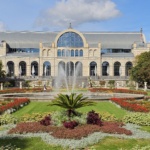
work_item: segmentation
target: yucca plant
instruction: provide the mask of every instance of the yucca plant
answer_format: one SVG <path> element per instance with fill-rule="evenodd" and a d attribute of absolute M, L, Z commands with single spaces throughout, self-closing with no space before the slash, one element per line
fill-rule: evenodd
<path fill-rule="evenodd" d="M 58 96 L 54 98 L 56 99 L 53 101 L 52 102 L 50 105 L 52 106 L 54 105 L 67 109 L 69 120 L 70 120 L 71 115 L 77 115 L 76 111 L 75 110 L 82 107 L 94 105 L 95 103 L 91 101 L 87 101 L 87 98 L 89 97 L 84 97 L 83 94 L 78 94 L 78 95 L 75 93 L 71 93 L 70 95 L 64 94 L 58 94 Z"/>

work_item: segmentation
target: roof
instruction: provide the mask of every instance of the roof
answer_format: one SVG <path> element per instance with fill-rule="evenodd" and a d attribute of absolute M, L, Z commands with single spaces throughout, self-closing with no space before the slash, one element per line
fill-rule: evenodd
<path fill-rule="evenodd" d="M 84 35 L 86 39 L 89 44 L 89 47 L 91 44 L 94 48 L 94 45 L 96 48 L 99 42 L 100 42 L 102 46 L 102 49 L 117 48 L 127 49 L 131 49 L 133 43 L 136 42 L 141 42 L 141 33 L 139 32 L 108 32 L 102 33 L 102 32 L 100 33 L 86 33 L 82 34 Z"/>
<path fill-rule="evenodd" d="M 104 53 L 106 54 L 102 54 L 102 58 L 105 57 L 134 57 L 133 53 Z"/>
<path fill-rule="evenodd" d="M 102 44 L 102 49 L 113 48 L 131 49 L 131 47 L 134 42 L 138 42 L 141 41 L 141 33 L 139 32 L 82 32 L 83 36 L 84 35 L 86 40 L 89 45 L 89 47 L 93 47 L 93 48 L 98 46 L 98 42 Z M 0 32 L 0 41 L 6 41 L 11 48 L 39 48 L 39 44 L 40 42 L 44 43 L 48 43 L 48 45 L 51 45 L 52 42 L 54 42 L 56 37 L 59 32 Z"/>
<path fill-rule="evenodd" d="M 57 34 L 56 32 L 0 32 L 0 41 L 6 41 L 11 48 L 39 48 L 39 44 L 40 42 L 45 43 L 50 43 L 50 44 L 55 41 L 54 40 Z"/>

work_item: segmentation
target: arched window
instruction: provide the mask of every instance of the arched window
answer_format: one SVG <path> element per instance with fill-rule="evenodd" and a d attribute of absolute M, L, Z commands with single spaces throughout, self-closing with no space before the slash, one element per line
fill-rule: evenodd
<path fill-rule="evenodd" d="M 65 57 L 65 50 L 63 48 L 62 52 L 62 56 Z"/>
<path fill-rule="evenodd" d="M 10 61 L 8 63 L 7 61 L 8 71 L 7 69 L 8 75 L 9 76 L 11 77 L 14 76 L 14 62 Z"/>
<path fill-rule="evenodd" d="M 129 76 L 129 71 L 132 67 L 133 66 L 131 62 L 127 62 L 126 65 L 125 71 L 127 72 L 125 72 L 126 76 Z"/>
<path fill-rule="evenodd" d="M 26 74 L 26 62 L 22 61 L 19 63 L 19 75 L 21 76 L 25 76 Z"/>
<path fill-rule="evenodd" d="M 65 62 L 61 61 L 58 63 L 58 76 L 65 77 L 66 75 L 66 71 Z"/>
<path fill-rule="evenodd" d="M 71 50 L 71 57 L 74 57 L 74 50 Z"/>
<path fill-rule="evenodd" d="M 46 61 L 43 63 L 43 76 L 50 76 L 51 74 L 51 66 L 50 62 Z"/>
<path fill-rule="evenodd" d="M 114 76 L 120 76 L 122 72 L 121 67 L 121 63 L 119 62 L 115 62 L 114 65 Z"/>
<path fill-rule="evenodd" d="M 66 50 L 66 57 L 70 57 L 70 50 Z"/>
<path fill-rule="evenodd" d="M 93 61 L 93 62 L 90 63 L 90 76 L 96 76 L 97 74 L 97 63 Z"/>
<path fill-rule="evenodd" d="M 106 61 L 102 63 L 102 75 L 104 76 L 108 76 L 109 74 L 109 63 Z"/>
<path fill-rule="evenodd" d="M 74 76 L 74 63 L 70 61 L 71 62 L 67 62 L 67 76 Z"/>
<path fill-rule="evenodd" d="M 78 34 L 74 32 L 67 32 L 63 34 L 59 37 L 59 38 L 57 42 L 57 47 L 83 47 L 83 41 L 79 34 Z"/>
<path fill-rule="evenodd" d="M 62 50 L 58 49 L 57 54 L 58 57 L 61 57 L 61 51 Z"/>
<path fill-rule="evenodd" d="M 82 57 L 83 56 L 83 52 L 82 48 L 79 52 L 79 56 Z"/>
<path fill-rule="evenodd" d="M 47 56 L 50 56 L 51 52 L 50 48 L 47 52 Z"/>
<path fill-rule="evenodd" d="M 83 67 L 82 63 L 78 61 L 78 62 L 75 63 L 75 76 L 82 76 L 83 68 Z"/>
<path fill-rule="evenodd" d="M 35 61 L 31 63 L 31 75 L 36 76 L 34 75 L 38 76 L 38 63 Z"/>
<path fill-rule="evenodd" d="M 42 56 L 46 56 L 46 50 L 44 49 L 42 53 Z"/>
<path fill-rule="evenodd" d="M 76 57 L 80 56 L 78 54 L 78 50 L 75 50 L 75 57 Z"/>

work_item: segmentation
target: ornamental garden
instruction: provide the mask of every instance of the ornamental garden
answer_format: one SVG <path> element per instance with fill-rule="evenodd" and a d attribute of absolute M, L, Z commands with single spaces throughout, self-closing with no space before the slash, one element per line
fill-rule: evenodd
<path fill-rule="evenodd" d="M 123 89 L 108 88 L 91 88 L 93 87 L 80 91 L 77 93 L 64 93 L 62 92 L 56 95 L 53 100 L 36 101 L 25 97 L 21 97 L 13 98 L 15 97 L 6 98 L 0 101 L 0 149 L 71 149 L 85 149 L 89 150 L 102 149 L 140 149 L 150 149 L 150 109 L 149 92 L 143 91 Z M 142 98 L 138 99 L 133 97 L 113 97 L 107 100 L 91 100 L 87 97 L 83 95 L 88 92 L 95 93 L 120 93 L 141 94 Z M 52 93 L 54 89 L 48 89 L 45 91 L 41 88 L 16 89 L 0 90 L 1 94 L 12 93 L 37 93 L 41 94 Z"/>

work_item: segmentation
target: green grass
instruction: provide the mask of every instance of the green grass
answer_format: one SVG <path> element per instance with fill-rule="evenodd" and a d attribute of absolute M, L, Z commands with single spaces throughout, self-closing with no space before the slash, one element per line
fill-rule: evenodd
<path fill-rule="evenodd" d="M 63 110 L 60 107 L 56 106 L 49 106 L 47 105 L 51 103 L 49 102 L 31 102 L 30 104 L 19 110 L 12 115 L 14 115 L 18 117 L 19 117 L 25 114 L 39 113 L 48 112 Z M 100 113 L 101 112 L 109 112 L 110 114 L 114 114 L 117 118 L 121 118 L 128 112 L 124 110 L 117 107 L 113 104 L 109 102 L 104 101 L 102 102 L 97 102 L 96 105 L 87 107 L 85 107 L 78 109 L 78 111 L 85 112 L 92 111 L 90 110 L 95 110 L 95 111 Z"/>
<path fill-rule="evenodd" d="M 59 107 L 55 106 L 51 107 L 53 106 L 47 106 L 51 103 L 49 102 L 30 102 L 28 105 L 19 110 L 12 115 L 14 115 L 19 117 L 25 114 L 40 113 L 49 112 L 63 110 Z"/>
<path fill-rule="evenodd" d="M 141 126 L 141 129 L 145 131 L 150 132 L 150 126 Z"/>
<path fill-rule="evenodd" d="M 105 138 L 95 145 L 92 146 L 95 150 L 117 150 L 121 148 L 129 150 L 135 146 L 137 145 L 141 146 L 145 146 L 150 145 L 150 139 L 123 139 L 112 137 L 107 137 Z M 13 138 L 9 139 L 0 139 L 0 146 L 2 146 L 7 145 L 11 143 L 11 145 L 16 145 L 16 147 L 17 147 L 24 150 L 62 150 L 64 149 L 59 146 L 54 146 L 47 144 L 40 139 L 42 138 L 22 138 L 24 139 L 18 138 Z M 90 149 L 92 147 L 90 146 L 89 146 Z"/>
<path fill-rule="evenodd" d="M 150 139 L 124 139 L 112 137 L 106 137 L 106 138 L 102 140 L 102 141 L 95 145 L 94 146 L 95 149 L 98 150 L 117 150 L 121 148 L 129 150 L 135 146 L 137 145 L 141 146 L 145 146 L 150 145 Z"/>
<path fill-rule="evenodd" d="M 10 138 L 6 139 L 6 138 L 4 139 L 0 139 L 0 147 L 3 146 L 10 144 L 13 146 L 15 145 L 18 148 L 25 150 L 61 150 L 63 149 L 59 146 L 54 146 L 47 144 L 43 141 L 42 142 L 41 138 L 22 138 L 24 139 L 20 138 L 14 138 L 8 139 Z"/>
<path fill-rule="evenodd" d="M 97 104 L 93 106 L 87 107 L 85 107 L 78 109 L 79 111 L 86 112 L 93 110 L 95 110 L 95 111 L 100 113 L 101 112 L 110 112 L 108 113 L 113 114 L 118 118 L 122 118 L 127 112 L 127 111 L 120 108 L 116 107 L 116 105 L 111 103 L 107 101 L 100 101 L 102 102 L 97 102 Z"/>

